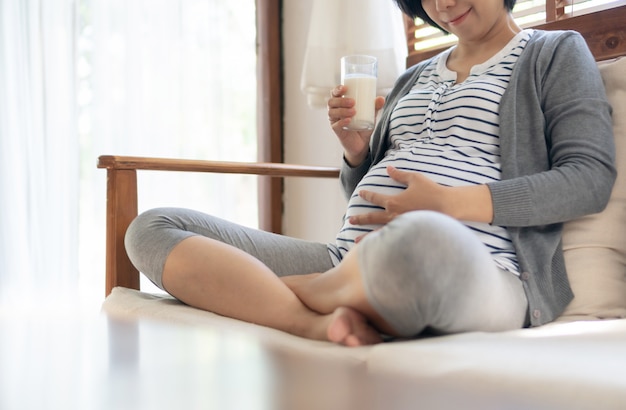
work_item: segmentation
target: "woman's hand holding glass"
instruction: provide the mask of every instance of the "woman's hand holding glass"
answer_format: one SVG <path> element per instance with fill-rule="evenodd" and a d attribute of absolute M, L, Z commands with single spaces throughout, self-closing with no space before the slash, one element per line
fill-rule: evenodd
<path fill-rule="evenodd" d="M 338 138 L 344 149 L 344 155 L 347 162 L 352 166 L 357 166 L 363 162 L 368 154 L 370 138 L 373 130 L 354 131 L 343 129 L 349 124 L 356 113 L 354 108 L 355 100 L 351 98 L 342 98 L 347 89 L 344 85 L 339 85 L 331 91 L 331 97 L 328 102 L 328 115 L 331 126 Z M 383 107 L 385 101 L 384 97 L 378 96 L 375 101 L 375 108 L 377 112 Z"/>

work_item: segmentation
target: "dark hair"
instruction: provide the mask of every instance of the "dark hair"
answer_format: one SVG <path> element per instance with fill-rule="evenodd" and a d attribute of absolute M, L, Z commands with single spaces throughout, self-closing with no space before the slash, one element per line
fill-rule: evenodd
<path fill-rule="evenodd" d="M 445 31 L 434 22 L 428 15 L 424 10 L 422 6 L 422 0 L 394 0 L 397 5 L 401 11 L 413 19 L 417 17 L 421 19 L 430 25 L 438 28 Z M 503 0 L 504 4 L 508 11 L 512 11 L 514 7 L 517 0 Z"/>

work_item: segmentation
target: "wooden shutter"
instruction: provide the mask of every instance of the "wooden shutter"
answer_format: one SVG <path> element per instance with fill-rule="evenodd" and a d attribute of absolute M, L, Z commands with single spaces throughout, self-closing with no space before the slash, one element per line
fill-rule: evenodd
<path fill-rule="evenodd" d="M 526 28 L 591 12 L 614 7 L 626 4 L 626 0 L 518 0 L 513 11 L 513 15 L 517 23 L 522 27 Z M 456 36 L 446 34 L 441 31 L 430 26 L 419 19 L 412 21 L 408 16 L 405 21 L 407 36 L 408 53 L 407 66 L 410 66 L 420 61 L 435 55 L 456 42 Z"/>

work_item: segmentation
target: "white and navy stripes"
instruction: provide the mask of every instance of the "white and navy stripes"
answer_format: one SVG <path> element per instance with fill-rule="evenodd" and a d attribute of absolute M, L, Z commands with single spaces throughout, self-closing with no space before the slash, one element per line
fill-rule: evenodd
<path fill-rule="evenodd" d="M 484 63 L 473 67 L 467 79 L 461 83 L 456 84 L 456 73 L 447 69 L 446 62 L 451 49 L 443 53 L 426 68 L 409 94 L 402 98 L 395 108 L 390 121 L 390 147 L 384 159 L 369 170 L 358 185 L 349 202 L 343 226 L 337 236 L 335 245 L 328 246 L 335 265 L 354 244 L 355 238 L 380 227 L 375 225 L 357 226 L 349 224 L 348 218 L 352 215 L 376 211 L 380 208 L 360 198 L 357 193 L 362 189 L 388 194 L 396 194 L 406 188 L 389 177 L 385 168 L 390 165 L 402 170 L 420 172 L 440 184 L 447 186 L 458 186 L 489 183 L 500 179 L 499 118 L 498 108 L 502 96 L 507 87 L 513 67 L 533 31 L 525 30 L 518 34 L 497 54 Z M 486 224 L 467 222 L 467 226 L 475 232 L 489 249 L 498 267 L 516 273 L 518 269 L 516 254 L 506 229 Z"/>

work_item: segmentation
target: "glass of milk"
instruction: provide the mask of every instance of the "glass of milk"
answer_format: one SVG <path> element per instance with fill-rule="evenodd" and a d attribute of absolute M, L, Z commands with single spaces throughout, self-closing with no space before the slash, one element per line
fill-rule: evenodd
<path fill-rule="evenodd" d="M 355 109 L 356 113 L 349 125 L 344 129 L 355 130 L 366 130 L 373 129 L 375 124 L 375 106 L 377 74 L 377 60 L 374 56 L 360 55 L 349 55 L 341 58 L 341 83 L 348 88 L 344 97 L 355 99 Z"/>

